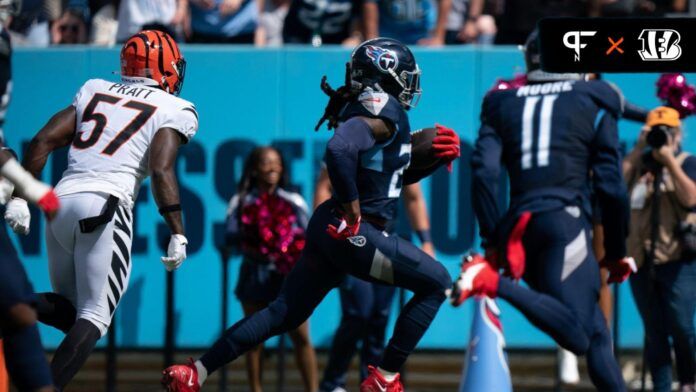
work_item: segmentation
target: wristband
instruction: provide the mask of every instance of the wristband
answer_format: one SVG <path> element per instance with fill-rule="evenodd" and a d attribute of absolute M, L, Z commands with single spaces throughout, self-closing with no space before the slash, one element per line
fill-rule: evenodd
<path fill-rule="evenodd" d="M 166 213 L 177 212 L 182 210 L 181 204 L 174 204 L 170 205 L 161 207 L 158 211 L 159 211 L 160 215 L 164 215 Z"/>
<path fill-rule="evenodd" d="M 416 233 L 421 243 L 432 242 L 432 240 L 431 233 L 429 229 L 426 229 L 422 230 L 417 230 Z"/>

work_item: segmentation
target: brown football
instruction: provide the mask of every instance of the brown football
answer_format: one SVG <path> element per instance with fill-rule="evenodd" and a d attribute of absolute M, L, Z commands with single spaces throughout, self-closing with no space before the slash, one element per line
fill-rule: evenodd
<path fill-rule="evenodd" d="M 430 168 L 440 162 L 440 158 L 435 157 L 432 150 L 432 143 L 437 133 L 437 128 L 424 128 L 416 131 L 411 134 L 411 143 L 412 147 L 411 154 L 411 160 L 410 167 L 421 170 Z"/>

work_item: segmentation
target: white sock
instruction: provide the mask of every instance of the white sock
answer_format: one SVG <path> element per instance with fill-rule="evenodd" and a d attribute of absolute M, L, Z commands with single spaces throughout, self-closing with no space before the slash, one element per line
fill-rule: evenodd
<path fill-rule="evenodd" d="M 197 360 L 194 364 L 197 370 L 198 380 L 199 387 L 200 386 L 202 386 L 206 379 L 208 375 L 207 369 L 204 367 L 200 360 Z"/>
<path fill-rule="evenodd" d="M 397 372 L 390 372 L 385 370 L 380 367 L 378 367 L 378 370 L 387 382 L 391 382 L 394 381 L 394 380 L 398 374 Z"/>

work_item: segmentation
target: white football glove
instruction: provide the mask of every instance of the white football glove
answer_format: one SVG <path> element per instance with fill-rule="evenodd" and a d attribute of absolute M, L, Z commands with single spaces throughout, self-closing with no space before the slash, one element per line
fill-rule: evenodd
<path fill-rule="evenodd" d="M 31 217 L 27 202 L 23 199 L 19 198 L 13 198 L 7 203 L 5 214 L 4 216 L 5 220 L 15 233 L 25 235 L 29 234 Z"/>
<path fill-rule="evenodd" d="M 0 176 L 0 205 L 4 205 L 10 201 L 12 194 L 14 190 L 14 184 L 8 180 Z"/>
<path fill-rule="evenodd" d="M 185 236 L 178 234 L 172 234 L 168 246 L 167 256 L 164 256 L 161 258 L 162 262 L 165 266 L 166 270 L 170 272 L 178 269 L 183 262 L 187 258 L 186 251 L 186 246 L 188 242 Z"/>

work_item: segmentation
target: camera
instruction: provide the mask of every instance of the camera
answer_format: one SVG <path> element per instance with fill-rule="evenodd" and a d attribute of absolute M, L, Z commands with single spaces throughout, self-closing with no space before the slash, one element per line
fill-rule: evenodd
<path fill-rule="evenodd" d="M 646 141 L 649 146 L 655 149 L 659 149 L 667 143 L 672 133 L 671 128 L 665 125 L 654 125 L 651 129 L 646 136 Z"/>

